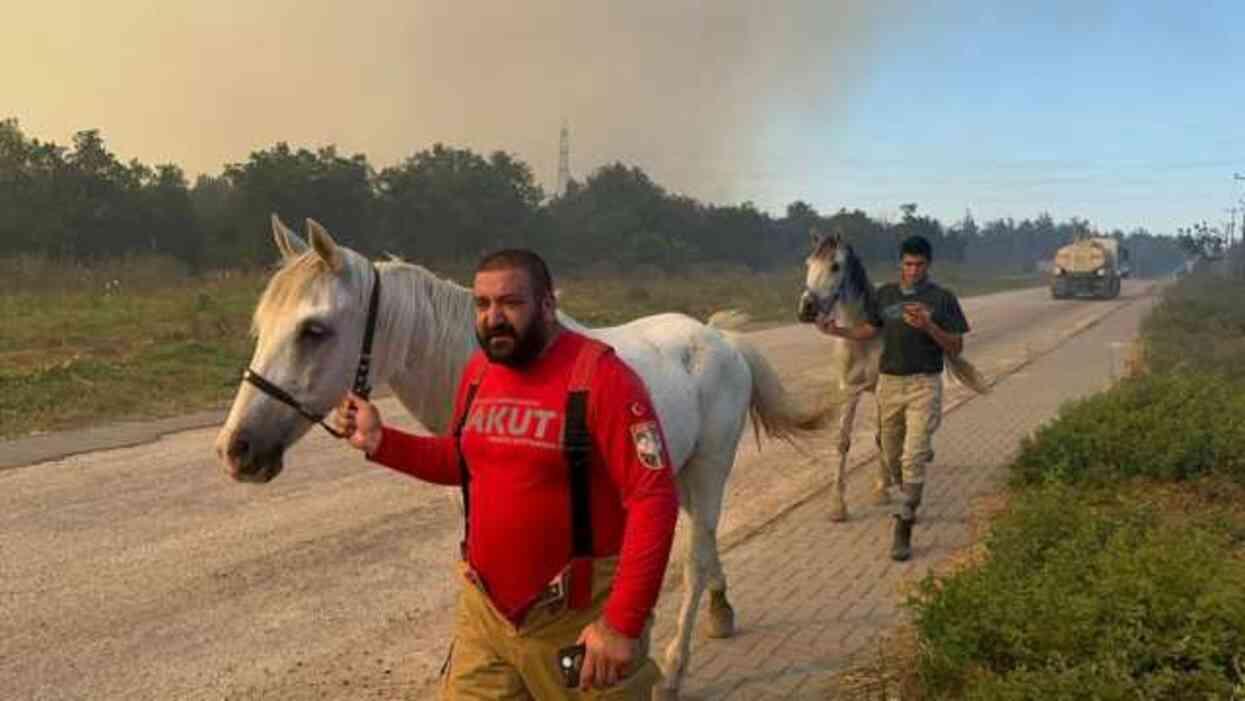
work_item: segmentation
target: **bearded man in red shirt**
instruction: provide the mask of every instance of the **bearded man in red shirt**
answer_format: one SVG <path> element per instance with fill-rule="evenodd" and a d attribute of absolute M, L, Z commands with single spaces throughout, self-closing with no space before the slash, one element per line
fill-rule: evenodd
<path fill-rule="evenodd" d="M 455 399 L 455 436 L 415 436 L 384 426 L 374 405 L 352 394 L 339 407 L 337 421 L 353 446 L 365 452 L 369 460 L 433 483 L 463 486 L 466 527 L 455 638 L 443 675 L 442 699 L 532 699 L 583 698 L 575 689 L 610 698 L 647 700 L 661 673 L 647 654 L 652 615 L 667 564 L 677 519 L 678 499 L 663 435 L 648 393 L 638 376 L 608 346 L 559 324 L 551 277 L 543 260 L 529 250 L 509 249 L 486 256 L 477 268 L 473 286 L 476 332 L 481 348 L 468 363 Z"/>

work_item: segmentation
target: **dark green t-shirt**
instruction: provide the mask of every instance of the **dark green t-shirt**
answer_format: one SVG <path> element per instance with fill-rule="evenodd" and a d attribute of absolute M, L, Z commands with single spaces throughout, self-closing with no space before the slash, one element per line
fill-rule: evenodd
<path fill-rule="evenodd" d="M 877 289 L 869 313 L 869 322 L 881 328 L 883 347 L 880 363 L 880 372 L 895 375 L 941 373 L 943 369 L 943 351 L 929 334 L 908 325 L 903 319 L 902 308 L 904 304 L 914 302 L 922 303 L 930 309 L 932 321 L 947 333 L 962 334 L 969 332 L 969 326 L 955 294 L 927 280 L 906 293 L 898 284 L 888 283 Z"/>

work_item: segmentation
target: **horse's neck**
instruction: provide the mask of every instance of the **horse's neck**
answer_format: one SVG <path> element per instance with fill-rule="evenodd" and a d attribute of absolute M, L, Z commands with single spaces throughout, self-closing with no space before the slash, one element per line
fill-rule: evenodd
<path fill-rule="evenodd" d="M 407 410 L 425 427 L 436 434 L 447 434 L 452 419 L 454 398 L 464 369 L 473 352 L 479 347 L 474 331 L 474 303 L 470 290 L 436 276 L 422 267 L 400 262 L 378 264 L 383 279 L 384 299 L 378 320 L 378 359 L 391 360 L 377 369 Z M 559 321 L 566 327 L 579 332 L 591 332 L 575 320 L 559 311 Z"/>
<path fill-rule="evenodd" d="M 405 263 L 390 262 L 378 265 L 382 275 L 384 295 L 378 320 L 378 359 L 386 359 L 379 369 L 401 403 L 424 427 L 437 434 L 447 433 L 452 416 L 454 398 L 462 372 L 473 351 L 478 347 L 473 330 L 473 303 L 470 291 L 452 282 L 440 279 L 425 269 Z"/>
<path fill-rule="evenodd" d="M 841 300 L 836 305 L 833 316 L 841 326 L 851 327 L 867 321 L 862 300 L 846 301 Z"/>
<path fill-rule="evenodd" d="M 877 381 L 878 359 L 881 348 L 881 339 L 876 337 L 866 341 L 852 341 L 836 338 L 831 361 L 832 368 L 842 391 L 854 395 L 862 391 L 872 391 Z M 864 307 L 864 300 L 854 300 L 849 302 L 841 300 L 835 307 L 834 316 L 840 326 L 853 327 L 869 322 Z"/>

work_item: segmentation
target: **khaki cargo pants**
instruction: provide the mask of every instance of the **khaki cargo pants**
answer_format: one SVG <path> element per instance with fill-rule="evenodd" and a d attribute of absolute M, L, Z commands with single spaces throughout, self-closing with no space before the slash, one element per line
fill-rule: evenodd
<path fill-rule="evenodd" d="M 933 457 L 932 437 L 941 422 L 942 404 L 942 374 L 928 374 L 898 375 L 880 374 L 878 380 L 876 394 L 879 416 L 879 436 L 882 461 L 894 484 L 915 485 L 924 484 L 926 467 Z"/>
<path fill-rule="evenodd" d="M 478 700 L 483 701 L 515 700 L 538 701 L 565 699 L 621 699 L 650 701 L 652 687 L 660 680 L 660 671 L 648 654 L 651 620 L 642 637 L 639 660 L 630 675 L 608 689 L 584 693 L 565 687 L 557 663 L 557 650 L 576 643 L 582 629 L 601 616 L 617 564 L 617 557 L 594 560 L 593 604 L 585 610 L 569 610 L 564 599 L 532 609 L 517 628 L 497 610 L 476 582 L 465 563 L 460 565 L 462 584 L 455 619 L 455 637 L 442 681 L 441 696 L 442 701 Z"/>

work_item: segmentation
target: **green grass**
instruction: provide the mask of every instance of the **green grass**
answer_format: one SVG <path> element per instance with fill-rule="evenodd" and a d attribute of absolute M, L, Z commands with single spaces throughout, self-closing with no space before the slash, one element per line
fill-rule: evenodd
<path fill-rule="evenodd" d="M 249 335 L 250 316 L 268 276 L 264 270 L 193 276 L 169 259 L 129 259 L 98 267 L 84 267 L 36 258 L 0 259 L 0 439 L 124 419 L 159 417 L 224 406 L 236 392 L 240 371 L 250 358 L 254 344 Z M 677 276 L 654 272 L 630 276 L 561 277 L 558 282 L 562 309 L 590 326 L 612 325 L 657 312 L 679 311 L 701 319 L 720 309 L 740 308 L 762 323 L 792 323 L 804 273 L 798 268 L 765 274 L 721 266 L 700 268 Z M 990 278 L 948 265 L 939 269 L 939 278 L 962 295 L 1042 284 L 1037 277 Z M 446 276 L 463 284 L 470 283 L 469 266 L 454 266 Z"/>
<path fill-rule="evenodd" d="M 1166 291 L 1162 301 L 1144 322 L 1142 332 L 1146 339 L 1145 350 L 1147 364 L 1157 372 L 1172 372 L 1192 369 L 1213 372 L 1232 379 L 1245 380 L 1245 306 L 1241 303 L 1245 290 L 1245 277 L 1230 277 L 1205 274 L 1187 277 Z"/>
<path fill-rule="evenodd" d="M 612 325 L 649 314 L 676 311 L 704 320 L 713 312 L 729 308 L 742 309 L 758 322 L 794 322 L 797 299 L 804 285 L 804 271 L 801 266 L 774 272 L 755 273 L 732 266 L 706 266 L 678 276 L 654 272 L 624 277 L 615 275 L 601 278 L 566 278 L 560 281 L 562 308 L 574 317 L 590 325 Z M 1039 274 L 997 276 L 952 263 L 942 263 L 934 271 L 935 280 L 964 297 L 1044 285 L 1044 278 Z M 868 273 L 876 285 L 895 280 L 898 273 L 893 266 L 873 266 Z"/>

